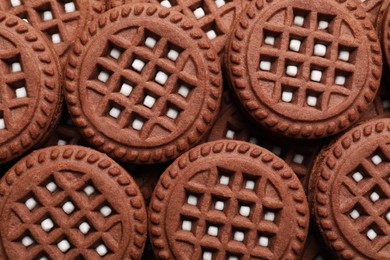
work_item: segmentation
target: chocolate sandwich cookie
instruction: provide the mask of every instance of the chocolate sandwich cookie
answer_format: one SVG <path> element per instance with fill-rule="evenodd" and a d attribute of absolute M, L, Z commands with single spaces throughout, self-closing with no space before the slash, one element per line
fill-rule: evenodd
<path fill-rule="evenodd" d="M 106 155 L 88 148 L 77 146 L 55 146 L 35 151 L 18 162 L 0 181 L 0 259 L 140 259 L 144 246 L 147 234 L 146 211 L 142 196 L 136 184 L 126 171 Z"/>
<path fill-rule="evenodd" d="M 354 1 L 321 0 L 317 1 L 294 0 L 266 1 L 258 0 L 250 4 L 239 18 L 232 31 L 226 55 L 229 80 L 240 101 L 248 112 L 257 123 L 281 134 L 298 138 L 319 138 L 335 134 L 347 128 L 357 121 L 373 100 L 380 82 L 382 65 L 381 51 L 377 35 L 364 10 Z"/>
<path fill-rule="evenodd" d="M 226 45 L 227 39 L 233 25 L 234 20 L 238 17 L 247 1 L 248 0 L 198 0 L 194 1 L 186 0 L 111 0 L 111 6 L 113 7 L 136 2 L 148 2 L 155 3 L 160 5 L 182 13 L 203 30 L 212 43 L 219 55 L 222 56 Z"/>
<path fill-rule="evenodd" d="M 0 12 L 0 102 L 0 165 L 19 156 L 43 140 L 55 126 L 60 115 L 62 102 L 60 85 L 61 81 L 60 67 L 56 55 L 38 31 L 17 17 L 6 13 Z"/>
<path fill-rule="evenodd" d="M 66 72 L 65 96 L 70 113 L 81 132 L 89 142 L 102 151 L 119 160 L 137 163 L 156 163 L 171 160 L 198 143 L 210 128 L 218 112 L 222 89 L 222 80 L 220 64 L 218 56 L 204 32 L 182 14 L 155 4 L 125 5 L 112 9 L 98 18 L 75 45 L 73 51 L 69 57 Z"/>
<path fill-rule="evenodd" d="M 390 172 L 390 119 L 375 119 L 360 125 L 350 130 L 342 136 L 331 146 L 323 151 L 315 163 L 310 181 L 311 185 L 310 199 L 314 216 L 324 238 L 340 259 L 390 259 L 390 253 Z"/>
<path fill-rule="evenodd" d="M 264 148 L 241 141 L 222 140 L 199 145 L 181 156 L 163 173 L 154 191 L 149 208 L 149 233 L 156 255 L 160 259 L 276 259 L 297 259 L 303 248 L 309 223 L 309 211 L 304 191 L 298 179 L 285 162 Z"/>
<path fill-rule="evenodd" d="M 42 32 L 54 48 L 60 59 L 62 65 L 64 65 L 66 61 L 68 51 L 73 43 L 81 34 L 89 20 L 101 13 L 105 12 L 105 0 L 0 0 L 0 9 L 8 13 L 16 15 L 32 25 L 33 27 Z"/>
<path fill-rule="evenodd" d="M 223 139 L 231 139 L 240 140 L 256 144 L 269 150 L 281 158 L 289 165 L 299 178 L 306 191 L 309 177 L 309 172 L 316 156 L 320 150 L 324 143 L 324 141 L 316 141 L 316 142 L 293 140 L 278 136 L 273 135 L 258 127 L 240 110 L 230 92 L 226 92 L 223 96 L 223 100 L 220 112 L 217 120 L 213 126 L 209 135 L 208 140 L 211 141 Z"/>

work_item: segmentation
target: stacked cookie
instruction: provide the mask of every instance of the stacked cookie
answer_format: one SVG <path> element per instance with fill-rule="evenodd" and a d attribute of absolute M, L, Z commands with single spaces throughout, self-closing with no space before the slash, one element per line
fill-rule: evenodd
<path fill-rule="evenodd" d="M 390 148 L 389 92 L 386 88 L 389 71 L 388 38 L 389 1 L 319 0 L 313 2 L 301 0 L 262 1 L 215 0 L 112 1 L 90 0 L 0 0 L 0 156 L 0 259 L 336 259 L 390 259 Z"/>

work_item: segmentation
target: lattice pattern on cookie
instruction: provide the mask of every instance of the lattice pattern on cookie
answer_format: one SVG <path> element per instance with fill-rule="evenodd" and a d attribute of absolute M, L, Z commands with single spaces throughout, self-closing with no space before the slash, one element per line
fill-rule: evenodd
<path fill-rule="evenodd" d="M 254 256 L 273 257 L 273 242 L 277 235 L 279 217 L 283 210 L 282 198 L 278 197 L 275 187 L 266 176 L 261 177 L 242 172 L 235 172 L 219 167 L 215 167 L 209 170 L 207 183 L 200 183 L 193 179 L 185 184 L 186 196 L 180 213 L 181 223 L 175 235 L 176 241 L 183 241 L 193 245 L 195 250 L 200 250 L 199 254 L 205 259 L 213 259 L 218 256 L 227 258 L 243 254 L 251 255 L 253 251 L 258 252 Z M 228 246 L 223 246 L 224 250 L 220 251 L 222 244 Z"/>
<path fill-rule="evenodd" d="M 0 130 L 7 130 L 11 131 L 16 128 L 17 120 L 13 115 L 13 111 L 30 105 L 31 101 L 26 83 L 26 76 L 23 69 L 20 53 L 17 49 L 12 49 L 10 50 L 4 50 L 0 52 L 0 72 L 2 75 L 2 85 L 0 91 Z"/>
<path fill-rule="evenodd" d="M 37 29 L 44 33 L 52 43 L 57 44 L 64 42 L 71 42 L 73 37 L 72 35 L 74 28 L 74 21 L 80 20 L 80 16 L 78 4 L 76 0 L 66 0 L 62 1 L 54 0 L 27 1 L 19 0 L 9 0 L 8 5 L 5 5 L 5 10 L 13 14 L 18 16 L 27 22 L 31 24 Z M 72 24 L 68 27 L 66 24 Z"/>
<path fill-rule="evenodd" d="M 341 204 L 341 212 L 349 218 L 354 223 L 358 223 L 358 230 L 378 250 L 382 248 L 388 241 L 385 237 L 390 235 L 389 231 L 390 225 L 390 209 L 389 205 L 390 199 L 390 174 L 387 170 L 390 164 L 389 151 L 388 147 L 380 147 L 366 158 L 350 173 L 344 177 L 342 189 L 349 192 L 343 192 L 343 194 L 349 194 L 349 196 L 343 196 Z"/>
<path fill-rule="evenodd" d="M 163 128 L 166 133 L 172 133 L 176 128 L 177 120 L 181 119 L 182 112 L 186 110 L 191 97 L 191 93 L 198 81 L 195 75 L 186 72 L 185 67 L 191 58 L 190 53 L 183 48 L 174 44 L 152 32 L 144 28 L 140 28 L 131 40 L 117 35 L 110 36 L 106 48 L 101 57 L 98 58 L 96 68 L 87 82 L 87 88 L 104 96 L 103 100 L 97 109 L 99 114 L 112 120 L 121 128 L 125 128 L 134 132 L 142 138 L 147 138 L 156 126 Z"/>
<path fill-rule="evenodd" d="M 116 226 L 120 220 L 116 212 L 87 175 L 79 172 L 55 172 L 47 179 L 35 187 L 12 206 L 12 212 L 17 218 L 20 223 L 10 235 L 10 240 L 21 244 L 34 260 L 43 258 L 52 259 L 59 256 L 77 258 L 86 258 L 92 254 L 97 258 L 107 256 L 117 251 L 119 245 L 117 240 L 110 234 L 110 230 Z M 23 225 L 28 223 L 34 225 Z"/>
<path fill-rule="evenodd" d="M 354 80 L 355 64 L 355 56 L 358 46 L 344 38 L 342 27 L 347 26 L 345 22 L 337 16 L 290 7 L 284 10 L 286 17 L 286 24 L 277 24 L 272 22 L 272 16 L 264 25 L 262 46 L 260 50 L 259 63 L 257 71 L 257 77 L 261 83 L 273 86 L 273 93 L 271 99 L 275 102 L 281 102 L 293 104 L 297 106 L 311 108 L 324 111 L 341 103 L 350 95 Z"/>
<path fill-rule="evenodd" d="M 195 1 L 177 0 L 163 0 L 159 1 L 161 5 L 179 11 L 192 18 L 196 20 L 198 24 L 206 34 L 210 40 L 215 40 L 219 38 L 219 36 L 224 35 L 228 33 L 231 25 L 223 22 L 225 15 L 235 9 L 235 3 L 231 0 L 199 0 Z"/>

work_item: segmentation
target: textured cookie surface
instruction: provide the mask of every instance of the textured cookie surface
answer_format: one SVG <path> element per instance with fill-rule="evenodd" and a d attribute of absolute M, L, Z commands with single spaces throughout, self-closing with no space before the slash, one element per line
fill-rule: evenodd
<path fill-rule="evenodd" d="M 374 29 L 363 10 L 355 1 L 258 1 L 252 3 L 236 23 L 231 35 L 226 58 L 228 63 L 228 74 L 234 89 L 245 108 L 258 123 L 282 134 L 302 138 L 316 138 L 334 134 L 346 128 L 356 121 L 374 98 L 380 80 L 382 63 L 380 45 Z"/>
<path fill-rule="evenodd" d="M 133 179 L 118 165 L 105 155 L 87 148 L 76 146 L 62 146 L 37 150 L 21 160 L 3 177 L 0 183 L 0 232 L 1 236 L 0 249 L 0 259 L 140 259 L 146 237 L 146 211 L 142 196 Z"/>
<path fill-rule="evenodd" d="M 222 92 L 222 81 L 219 59 L 205 33 L 195 26 L 180 13 L 152 4 L 140 4 L 138 5 L 125 5 L 108 11 L 89 27 L 88 31 L 75 46 L 74 50 L 68 61 L 66 72 L 67 80 L 65 90 L 68 107 L 76 125 L 80 127 L 83 135 L 97 148 L 120 160 L 139 163 L 162 162 L 176 157 L 200 141 L 216 117 Z"/>
<path fill-rule="evenodd" d="M 155 252 L 159 259 L 296 259 L 303 248 L 309 222 L 309 213 L 304 191 L 298 179 L 290 168 L 280 159 L 267 150 L 252 144 L 239 141 L 224 140 L 202 144 L 179 157 L 162 175 L 154 191 L 149 207 L 149 232 Z"/>
<path fill-rule="evenodd" d="M 79 36 L 89 20 L 98 14 L 104 12 L 105 8 L 105 0 L 0 0 L 0 9 L 6 12 L 17 16 L 29 23 L 36 29 L 40 31 L 45 35 L 56 51 L 63 65 L 64 65 L 66 60 L 68 51 L 71 45 Z"/>
<path fill-rule="evenodd" d="M 10 160 L 19 156 L 39 142 L 49 133 L 59 116 L 60 112 L 61 97 L 60 96 L 61 90 L 60 86 L 61 78 L 59 64 L 55 54 L 50 48 L 39 32 L 20 19 L 0 11 L 0 73 L 1 77 L 0 98 L 0 164 Z"/>
<path fill-rule="evenodd" d="M 390 216 L 389 192 L 390 188 L 390 119 L 375 119 L 367 122 L 352 129 L 341 137 L 323 154 L 322 159 L 316 161 L 312 184 L 313 190 L 310 196 L 316 220 L 326 241 L 342 259 L 390 259 L 390 243 L 389 238 Z"/>

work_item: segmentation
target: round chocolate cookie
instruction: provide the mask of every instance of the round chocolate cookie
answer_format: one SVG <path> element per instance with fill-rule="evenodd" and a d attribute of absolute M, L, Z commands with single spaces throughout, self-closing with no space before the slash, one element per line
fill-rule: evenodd
<path fill-rule="evenodd" d="M 303 248 L 309 223 L 309 211 L 304 191 L 298 179 L 286 163 L 265 149 L 249 143 L 238 141 L 223 140 L 202 144 L 179 157 L 162 175 L 154 191 L 149 208 L 149 233 L 156 255 L 160 259 L 297 259 Z"/>
<path fill-rule="evenodd" d="M 160 5 L 182 13 L 203 30 L 211 41 L 218 53 L 222 56 L 224 50 L 226 45 L 227 39 L 233 25 L 234 20 L 238 17 L 247 1 L 248 0 L 199 0 L 195 1 L 185 0 L 149 0 L 147 2 L 155 3 Z M 146 2 L 147 0 L 112 0 L 110 5 L 113 7 L 136 2 Z"/>
<path fill-rule="evenodd" d="M 70 113 L 76 125 L 80 127 L 82 133 L 93 145 L 117 159 L 128 162 L 143 163 L 161 162 L 173 159 L 200 141 L 212 124 L 218 112 L 222 89 L 222 80 L 220 64 L 218 56 L 204 33 L 182 14 L 154 4 L 125 5 L 112 9 L 98 18 L 75 45 L 73 52 L 69 57 L 66 72 L 65 96 Z"/>
<path fill-rule="evenodd" d="M 66 61 L 68 51 L 75 40 L 77 39 L 84 29 L 88 21 L 98 14 L 105 12 L 105 0 L 0 0 L 0 9 L 8 13 L 18 16 L 38 30 L 42 32 L 52 44 L 61 61 L 61 64 L 64 65 Z"/>
<path fill-rule="evenodd" d="M 294 0 L 265 1 L 259 0 L 250 4 L 239 18 L 232 31 L 226 55 L 228 78 L 242 104 L 257 123 L 279 133 L 299 138 L 318 138 L 335 134 L 347 128 L 357 121 L 373 100 L 380 82 L 382 63 L 381 51 L 377 35 L 364 10 L 354 1 L 320 0 L 316 1 Z"/>
<path fill-rule="evenodd" d="M 56 146 L 35 151 L 20 161 L 0 180 L 0 232 L 1 236 L 0 247 L 0 259 L 140 259 L 147 235 L 146 210 L 140 191 L 134 181 L 127 172 L 107 156 L 91 149 L 79 146 Z"/>
<path fill-rule="evenodd" d="M 225 139 L 231 139 L 240 140 L 256 144 L 269 150 L 281 158 L 289 165 L 299 178 L 305 190 L 307 190 L 309 176 L 309 172 L 316 156 L 324 144 L 324 141 L 293 140 L 285 137 L 276 136 L 269 133 L 260 128 L 249 119 L 246 116 L 239 108 L 230 92 L 226 92 L 223 96 L 223 100 L 220 112 L 217 119 L 210 132 L 208 139 L 210 141 Z"/>
<path fill-rule="evenodd" d="M 342 136 L 331 146 L 323 152 L 316 161 L 310 181 L 311 188 L 310 197 L 313 212 L 317 223 L 324 238 L 341 259 L 390 259 L 390 123 L 390 119 L 375 119 L 355 127 Z"/>
<path fill-rule="evenodd" d="M 60 115 L 62 102 L 60 85 L 61 81 L 60 67 L 56 55 L 38 31 L 17 17 L 6 13 L 0 12 L 0 90 L 0 165 L 19 156 L 43 140 L 53 129 Z"/>

